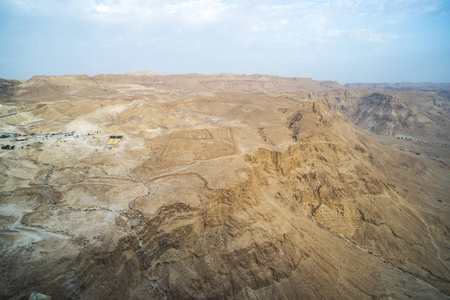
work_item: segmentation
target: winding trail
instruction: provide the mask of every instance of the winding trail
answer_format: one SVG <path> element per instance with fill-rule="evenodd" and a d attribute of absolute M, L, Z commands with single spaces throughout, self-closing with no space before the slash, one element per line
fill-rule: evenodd
<path fill-rule="evenodd" d="M 29 110 L 23 111 L 9 114 L 5 115 L 1 115 L 0 118 L 3 118 L 16 115 L 19 114 L 27 112 L 30 112 L 34 110 L 35 109 L 31 109 Z"/>
<path fill-rule="evenodd" d="M 129 209 L 133 212 L 133 222 L 131 227 L 131 231 L 136 237 L 138 241 L 139 245 L 139 247 L 142 247 L 142 241 L 137 233 L 136 234 L 135 228 L 140 224 L 143 217 L 143 215 L 139 210 L 135 208 L 135 202 L 138 200 L 148 196 L 151 194 L 151 189 L 150 184 L 140 179 L 134 177 L 128 173 L 127 175 L 131 180 L 142 183 L 147 189 L 147 193 L 141 196 L 138 196 L 131 200 L 128 205 Z"/>
<path fill-rule="evenodd" d="M 417 210 L 411 207 L 410 207 L 416 214 L 421 221 L 425 226 L 427 231 L 427 233 L 430 239 L 432 244 L 435 249 L 436 250 L 438 259 L 440 260 L 447 269 L 449 269 L 448 264 L 447 262 L 442 259 L 441 255 L 441 251 L 439 247 L 437 245 L 431 233 L 431 232 L 430 228 L 428 224 L 423 218 L 419 212 L 417 212 Z"/>
<path fill-rule="evenodd" d="M 50 169 L 42 180 L 42 187 L 40 191 L 41 194 L 48 200 L 51 205 L 51 206 L 55 206 L 57 204 L 56 201 L 54 201 L 53 197 L 49 194 L 48 190 L 49 186 L 49 180 L 53 173 L 56 168 L 56 166 L 52 164 L 37 162 L 39 161 L 34 160 L 28 156 L 27 155 L 25 159 L 36 165 L 46 167 L 50 167 Z"/>
<path fill-rule="evenodd" d="M 68 273 L 66 277 L 65 285 L 65 289 L 69 299 L 81 299 L 80 293 L 81 295 L 80 289 L 76 280 L 76 272 L 80 265 L 84 256 L 87 251 L 87 246 L 85 246 L 79 254 L 77 258 L 76 262 L 74 266 Z"/>
<path fill-rule="evenodd" d="M 55 202 L 53 198 L 48 192 L 49 184 L 49 180 L 51 176 L 56 168 L 56 166 L 51 164 L 43 164 L 41 165 L 50 166 L 51 168 L 44 178 L 42 182 L 43 186 L 40 191 L 40 192 L 43 196 L 47 198 L 51 205 L 54 206 L 56 205 L 56 200 Z"/>
<path fill-rule="evenodd" d="M 156 180 L 169 177 L 186 176 L 196 176 L 201 180 L 204 182 L 205 189 L 212 190 L 214 189 L 208 186 L 209 182 L 199 173 L 195 172 L 179 173 L 176 173 L 176 172 L 174 173 L 165 174 L 158 176 L 154 177 L 150 179 L 149 178 L 149 183 Z"/>
<path fill-rule="evenodd" d="M 83 246 L 87 245 L 88 241 L 87 239 L 80 237 L 68 232 L 60 230 L 55 230 L 47 227 L 43 225 L 35 224 L 29 224 L 27 220 L 28 217 L 33 214 L 42 212 L 44 211 L 36 211 L 38 212 L 33 212 L 26 214 L 25 213 L 20 221 L 20 223 L 24 226 L 34 228 L 38 228 L 48 233 L 56 234 L 57 235 L 61 235 L 72 240 L 81 246 Z"/>

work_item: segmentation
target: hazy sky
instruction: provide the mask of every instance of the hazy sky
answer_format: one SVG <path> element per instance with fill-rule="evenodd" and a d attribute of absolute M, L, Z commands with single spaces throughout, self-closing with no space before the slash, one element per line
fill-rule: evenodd
<path fill-rule="evenodd" d="M 206 74 L 224 72 L 248 74 L 269 74 L 293 77 L 309 77 L 320 80 L 336 80 L 341 83 L 354 82 L 386 82 L 417 81 L 450 82 L 450 0 L 384 0 L 380 1 L 366 0 L 291 1 L 285 0 L 175 0 L 171 1 L 137 0 L 0 0 L 0 78 L 27 79 L 34 75 L 46 75 L 120 73 L 149 70 L 164 74 L 200 73 Z"/>

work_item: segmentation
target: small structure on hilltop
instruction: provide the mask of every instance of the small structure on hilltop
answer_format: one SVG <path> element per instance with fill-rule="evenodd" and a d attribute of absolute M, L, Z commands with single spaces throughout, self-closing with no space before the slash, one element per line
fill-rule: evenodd
<path fill-rule="evenodd" d="M 105 144 L 105 148 L 112 149 L 110 148 L 114 148 L 118 146 L 118 144 L 123 137 L 124 136 L 110 136 L 108 141 L 106 145 Z"/>

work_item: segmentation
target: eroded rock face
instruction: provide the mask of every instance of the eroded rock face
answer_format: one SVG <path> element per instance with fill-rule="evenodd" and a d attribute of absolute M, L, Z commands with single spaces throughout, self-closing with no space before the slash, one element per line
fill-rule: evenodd
<path fill-rule="evenodd" d="M 358 90 L 340 90 L 331 92 L 317 92 L 313 93 L 311 98 L 323 102 L 336 109 L 346 116 L 355 124 L 359 127 L 365 129 L 378 135 L 391 136 L 398 139 L 402 139 L 418 141 L 423 143 L 444 144 L 448 144 L 450 140 L 448 133 L 450 126 L 448 119 L 450 106 L 449 98 L 443 95 L 440 95 L 435 92 L 415 91 L 394 91 Z"/>
<path fill-rule="evenodd" d="M 58 142 L 49 138 L 33 148 L 34 142 L 17 150 L 1 153 L 1 256 L 1 271 L 8 276 L 1 278 L 2 297 L 15 299 L 26 298 L 33 289 L 58 299 L 326 299 L 441 298 L 450 293 L 449 286 L 448 197 L 445 184 L 448 180 L 448 165 L 445 161 L 413 156 L 378 143 L 330 107 L 351 109 L 350 103 L 358 103 L 366 92 L 351 91 L 275 94 L 229 93 L 180 96 L 123 90 L 119 94 L 98 99 L 53 102 L 51 106 L 35 106 L 34 115 L 43 119 L 41 126 L 22 130 L 50 130 L 54 128 L 89 128 L 93 134 L 77 138 L 67 137 Z M 124 136 L 116 148 L 104 149 L 110 135 Z M 234 77 L 221 75 L 229 83 Z"/>
<path fill-rule="evenodd" d="M 0 97 L 3 98 L 8 98 L 12 96 L 13 94 L 12 90 L 14 86 L 21 84 L 21 82 L 17 80 L 9 80 L 1 79 L 0 77 Z"/>

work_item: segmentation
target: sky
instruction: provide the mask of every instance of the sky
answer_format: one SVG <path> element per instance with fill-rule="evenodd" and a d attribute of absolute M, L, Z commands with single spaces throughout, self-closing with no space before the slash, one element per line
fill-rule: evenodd
<path fill-rule="evenodd" d="M 15 79 L 28 79 L 35 75 L 98 74 L 114 74 L 150 70 L 160 74 L 213 73 L 266 74 L 290 77 L 306 77 L 318 80 L 334 80 L 341 83 L 360 82 L 450 82 L 450 0 L 319 0 L 313 1 L 269 0 L 70 0 L 0 0 L 0 78 Z"/>

